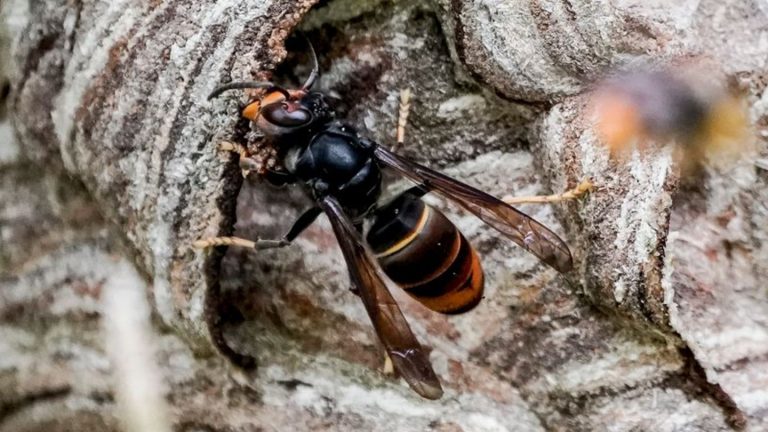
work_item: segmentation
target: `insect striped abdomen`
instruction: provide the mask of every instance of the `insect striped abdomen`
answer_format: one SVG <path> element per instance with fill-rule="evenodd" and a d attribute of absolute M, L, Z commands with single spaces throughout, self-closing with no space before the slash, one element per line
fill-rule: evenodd
<path fill-rule="evenodd" d="M 380 212 L 368 235 L 368 240 L 386 274 L 414 298 L 432 310 L 448 314 L 462 313 L 472 309 L 481 300 L 483 291 L 483 273 L 477 255 L 467 240 L 441 212 L 423 203 L 420 199 L 406 195 L 397 199 Z"/>

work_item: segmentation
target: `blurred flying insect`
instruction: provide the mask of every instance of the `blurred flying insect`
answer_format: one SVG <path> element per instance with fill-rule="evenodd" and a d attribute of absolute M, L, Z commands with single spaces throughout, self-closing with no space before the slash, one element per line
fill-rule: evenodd
<path fill-rule="evenodd" d="M 669 70 L 639 71 L 620 74 L 599 84 L 596 88 L 592 102 L 592 110 L 595 120 L 595 130 L 601 142 L 605 144 L 614 156 L 619 156 L 627 150 L 635 148 L 642 150 L 654 145 L 674 144 L 676 158 L 685 171 L 695 167 L 706 158 L 737 156 L 743 152 L 749 142 L 749 129 L 746 111 L 742 100 L 728 91 L 719 83 L 695 73 Z"/>
<path fill-rule="evenodd" d="M 242 246 L 259 250 L 287 246 L 322 213 L 327 214 L 348 267 L 354 291 L 361 299 L 394 368 L 418 394 L 429 399 L 441 398 L 443 390 L 425 351 L 415 337 L 388 288 L 387 279 L 394 281 L 415 299 L 432 310 L 447 314 L 464 313 L 478 304 L 483 294 L 483 272 L 476 252 L 464 236 L 444 214 L 421 199 L 426 193 L 435 192 L 467 210 L 559 272 L 568 272 L 572 267 L 571 254 L 566 244 L 548 228 L 495 197 L 396 154 L 359 134 L 353 127 L 337 119 L 324 94 L 310 90 L 318 75 L 317 59 L 312 48 L 313 69 L 305 83 L 298 89 L 286 89 L 270 82 L 236 82 L 223 85 L 212 91 L 209 100 L 230 89 L 264 89 L 263 97 L 245 106 L 241 115 L 251 120 L 273 145 L 285 170 L 267 170 L 264 176 L 273 184 L 300 183 L 316 204 L 299 217 L 283 238 L 275 240 L 249 240 L 233 237 L 217 237 L 197 241 L 194 246 L 201 248 L 223 245 Z M 379 204 L 383 168 L 389 168 L 415 182 L 414 186 L 384 204 Z M 219 148 L 240 154 L 241 167 L 248 170 L 255 165 L 246 149 L 238 144 L 225 143 Z M 409 102 L 404 96 L 397 136 L 401 144 Z M 363 235 L 365 219 L 371 222 L 367 234 Z"/>

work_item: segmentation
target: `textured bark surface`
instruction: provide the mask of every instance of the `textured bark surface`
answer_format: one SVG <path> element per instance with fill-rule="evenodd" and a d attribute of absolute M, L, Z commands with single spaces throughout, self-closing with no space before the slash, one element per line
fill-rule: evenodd
<path fill-rule="evenodd" d="M 1 4 L 7 39 L 0 64 L 12 88 L 0 128 L 0 430 L 119 430 L 113 366 L 104 296 L 125 286 L 146 293 L 152 307 L 157 364 L 175 430 L 466 430 L 768 430 L 768 187 L 768 172 L 753 161 L 767 158 L 768 12 L 761 2 L 708 0 L 684 2 L 464 1 L 437 0 L 425 5 L 385 1 L 334 0 L 313 6 L 314 1 L 88 2 L 10 0 Z M 486 298 L 475 311 L 454 318 L 434 315 L 399 291 L 393 292 L 422 342 L 432 349 L 431 358 L 447 392 L 438 403 L 419 399 L 401 380 L 382 374 L 383 353 L 358 298 L 351 293 L 343 260 L 324 217 L 287 249 L 256 254 L 238 250 L 201 254 L 189 246 L 197 238 L 233 232 L 245 238 L 279 236 L 309 202 L 297 188 L 274 189 L 253 178 L 243 182 L 233 157 L 215 152 L 217 140 L 257 141 L 237 112 L 246 98 L 236 93 L 209 103 L 204 98 L 217 83 L 234 79 L 270 77 L 284 83 L 297 82 L 307 71 L 301 40 L 287 40 L 291 54 L 281 66 L 288 34 L 297 26 L 309 36 L 319 53 L 323 73 L 317 87 L 338 98 L 338 113 L 382 144 L 393 141 L 398 91 L 408 85 L 416 94 L 404 153 L 498 196 L 558 191 L 591 176 L 600 189 L 585 200 L 552 206 L 524 206 L 524 210 L 564 236 L 574 253 L 576 270 L 564 278 L 471 217 L 431 197 L 477 246 L 486 274 Z M 726 169 L 711 168 L 693 185 L 685 184 L 667 150 L 612 162 L 592 132 L 584 89 L 611 66 L 639 61 L 703 63 L 747 94 L 759 152 Z M 407 183 L 392 178 L 392 190 Z"/>

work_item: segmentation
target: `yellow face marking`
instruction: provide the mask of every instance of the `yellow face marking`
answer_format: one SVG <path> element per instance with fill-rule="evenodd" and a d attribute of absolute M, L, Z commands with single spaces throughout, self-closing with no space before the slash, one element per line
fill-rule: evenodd
<path fill-rule="evenodd" d="M 423 229 L 426 224 L 428 218 L 430 213 L 430 208 L 424 205 L 424 209 L 416 226 L 408 235 L 391 247 L 383 252 L 376 255 L 377 258 L 385 257 L 395 253 L 402 249 L 412 241 L 416 238 Z"/>
<path fill-rule="evenodd" d="M 267 94 L 259 101 L 252 102 L 245 107 L 242 112 L 242 116 L 254 122 L 258 120 L 262 106 L 266 106 L 275 103 L 283 102 L 286 98 L 284 94 L 278 91 L 274 91 Z"/>
<path fill-rule="evenodd" d="M 278 91 L 274 91 L 265 95 L 261 101 L 261 104 L 265 106 L 274 103 L 284 101 L 286 97 L 282 92 Z"/>
<path fill-rule="evenodd" d="M 260 107 L 261 105 L 259 101 L 251 103 L 244 108 L 242 112 L 242 116 L 254 122 L 256 122 L 260 113 Z"/>

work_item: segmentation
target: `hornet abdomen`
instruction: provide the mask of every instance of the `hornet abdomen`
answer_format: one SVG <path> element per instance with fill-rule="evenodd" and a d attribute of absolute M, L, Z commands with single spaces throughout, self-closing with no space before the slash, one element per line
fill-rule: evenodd
<path fill-rule="evenodd" d="M 392 281 L 396 283 L 418 301 L 432 310 L 447 314 L 457 314 L 471 310 L 482 299 L 484 276 L 478 256 L 468 241 L 450 220 L 438 210 L 426 204 L 418 197 L 405 193 L 377 211 L 374 222 L 367 236 L 367 240 L 374 252 L 382 268 Z"/>

